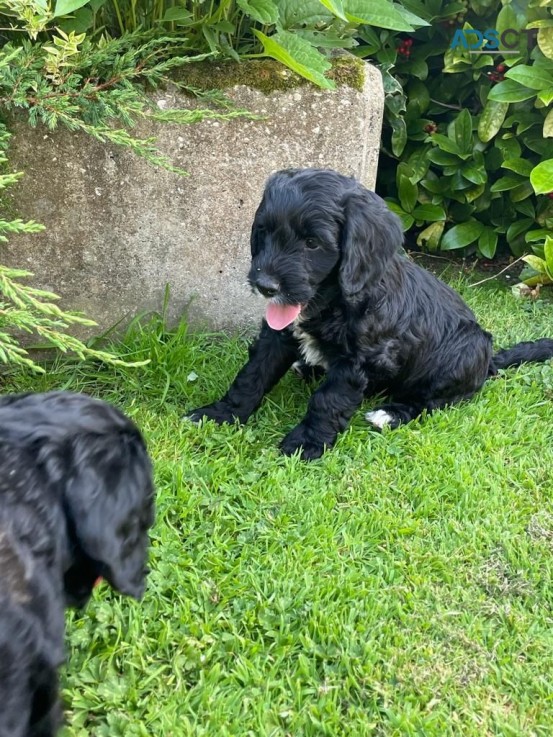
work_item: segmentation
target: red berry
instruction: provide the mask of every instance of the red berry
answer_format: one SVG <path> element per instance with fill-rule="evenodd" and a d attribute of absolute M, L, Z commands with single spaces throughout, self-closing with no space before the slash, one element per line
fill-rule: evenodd
<path fill-rule="evenodd" d="M 409 47 L 411 47 L 413 44 L 413 39 L 409 38 L 405 40 L 405 45 Z"/>
<path fill-rule="evenodd" d="M 506 68 L 505 64 L 504 64 L 501 63 L 496 66 L 496 70 L 501 73 L 505 72 Z"/>
<path fill-rule="evenodd" d="M 552 200 L 553 200 L 553 191 L 549 193 L 548 192 L 547 197 Z"/>

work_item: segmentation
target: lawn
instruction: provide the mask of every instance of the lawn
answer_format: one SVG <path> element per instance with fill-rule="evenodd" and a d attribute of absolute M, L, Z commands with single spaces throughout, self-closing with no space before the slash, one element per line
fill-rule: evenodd
<path fill-rule="evenodd" d="M 291 373 L 277 387 L 245 428 L 190 425 L 179 420 L 184 410 L 210 401 L 223 392 L 246 356 L 245 339 L 187 334 L 184 326 L 170 333 L 155 318 L 147 328 L 135 326 L 120 349 L 134 358 L 149 357 L 152 363 L 143 369 L 116 369 L 63 361 L 44 377 L 13 375 L 5 391 L 64 388 L 92 393 L 123 407 L 143 429 L 155 462 L 159 512 L 152 538 L 152 571 L 143 603 L 124 600 L 101 585 L 84 613 L 67 615 L 68 666 L 62 674 L 68 721 L 67 737 L 163 736 L 344 737 L 550 736 L 553 729 L 553 570 L 552 437 L 553 365 L 531 365 L 505 371 L 468 404 L 438 412 L 424 421 L 380 434 L 369 430 L 360 411 L 333 451 L 311 465 L 278 454 L 277 442 L 302 416 L 310 390 Z M 553 303 L 517 301 L 506 290 L 457 284 L 485 326 L 496 335 L 497 346 L 553 334 Z"/>

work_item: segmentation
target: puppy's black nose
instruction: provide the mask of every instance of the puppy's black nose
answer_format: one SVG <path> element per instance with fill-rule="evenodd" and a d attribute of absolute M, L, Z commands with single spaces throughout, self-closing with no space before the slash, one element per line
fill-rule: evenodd
<path fill-rule="evenodd" d="M 274 296 L 278 293 L 279 289 L 279 283 L 273 278 L 267 275 L 261 273 L 255 276 L 255 286 L 263 296 L 270 298 Z"/>

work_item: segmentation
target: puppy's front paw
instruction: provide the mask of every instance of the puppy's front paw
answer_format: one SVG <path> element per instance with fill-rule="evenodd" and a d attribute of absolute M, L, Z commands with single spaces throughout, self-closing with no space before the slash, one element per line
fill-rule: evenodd
<path fill-rule="evenodd" d="M 212 420 L 220 425 L 225 423 L 232 424 L 236 421 L 237 417 L 232 412 L 229 407 L 222 402 L 215 402 L 215 403 L 198 408 L 185 415 L 182 420 L 199 423 L 203 420 Z"/>
<path fill-rule="evenodd" d="M 312 434 L 301 423 L 289 433 L 282 441 L 280 445 L 280 449 L 285 455 L 290 456 L 299 450 L 301 460 L 313 460 L 322 456 L 326 449 L 325 443 L 314 438 Z"/>

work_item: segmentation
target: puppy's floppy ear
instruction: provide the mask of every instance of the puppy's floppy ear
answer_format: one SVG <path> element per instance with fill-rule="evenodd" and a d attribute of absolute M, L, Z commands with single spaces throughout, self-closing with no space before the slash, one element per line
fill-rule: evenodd
<path fill-rule="evenodd" d="M 152 468 L 143 440 L 136 429 L 102 434 L 80 433 L 71 440 L 72 471 L 66 481 L 64 504 L 79 545 L 87 556 L 102 565 L 105 577 L 113 587 L 122 593 L 138 598 L 142 596 L 145 584 L 145 566 L 149 542 L 148 531 L 154 519 Z"/>
<path fill-rule="evenodd" d="M 388 209 L 384 201 L 374 193 L 360 187 L 345 194 L 342 204 L 344 216 L 341 238 L 341 258 L 339 276 L 339 281 L 345 296 L 351 298 L 359 294 L 368 284 L 377 282 L 384 273 L 388 262 L 399 249 L 403 241 L 403 232 L 399 218 Z"/>
<path fill-rule="evenodd" d="M 270 175 L 266 181 L 261 201 L 256 211 L 252 227 L 250 240 L 251 252 L 252 257 L 256 256 L 262 248 L 263 244 L 263 232 L 261 224 L 262 219 L 268 204 L 273 202 L 278 193 L 285 189 L 289 182 L 305 170 L 299 169 L 293 169 L 291 168 L 277 171 Z"/>
<path fill-rule="evenodd" d="M 266 198 L 264 195 L 256 211 L 251 229 L 250 244 L 252 259 L 261 251 L 263 243 L 263 236 L 262 229 L 260 225 L 260 220 L 265 208 Z"/>

